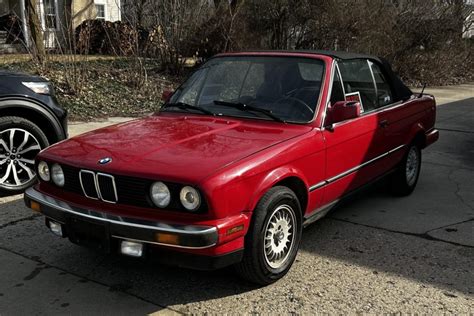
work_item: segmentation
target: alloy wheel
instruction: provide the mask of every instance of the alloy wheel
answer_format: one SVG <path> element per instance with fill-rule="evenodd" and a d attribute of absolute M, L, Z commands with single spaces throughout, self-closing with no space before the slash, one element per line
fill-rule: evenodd
<path fill-rule="evenodd" d="M 412 146 L 410 149 L 407 156 L 406 167 L 406 175 L 407 185 L 412 186 L 416 181 L 417 176 L 419 167 L 419 155 L 416 147 Z"/>
<path fill-rule="evenodd" d="M 37 139 L 29 132 L 23 129 L 17 128 L 12 128 L 1 131 L 0 135 L 0 186 L 13 188 L 21 186 L 33 180 L 36 176 L 34 159 L 41 149 L 41 146 Z"/>
<path fill-rule="evenodd" d="M 272 268 L 275 269 L 281 268 L 287 261 L 295 243 L 295 236 L 296 238 L 295 230 L 296 220 L 293 209 L 288 205 L 279 205 L 273 212 L 269 218 L 264 234 L 264 255 L 266 263 Z"/>

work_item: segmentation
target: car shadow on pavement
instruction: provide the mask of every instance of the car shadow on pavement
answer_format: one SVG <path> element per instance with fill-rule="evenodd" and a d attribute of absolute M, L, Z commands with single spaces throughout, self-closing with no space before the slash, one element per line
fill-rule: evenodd
<path fill-rule="evenodd" d="M 358 207 L 369 203 L 373 198 L 384 200 L 389 204 L 394 198 L 386 193 L 383 182 L 358 194 L 337 207 L 324 219 L 308 227 L 303 233 L 303 240 L 300 251 L 315 256 L 326 258 L 331 262 L 338 261 L 347 266 L 355 268 L 362 267 L 376 275 L 385 275 L 380 280 L 374 279 L 375 282 L 393 282 L 393 279 L 406 279 L 427 285 L 431 284 L 442 289 L 458 291 L 467 294 L 474 294 L 474 277 L 472 273 L 472 263 L 474 259 L 474 248 L 437 239 L 426 233 L 413 233 L 409 231 L 390 229 L 365 220 L 371 213 L 375 217 L 385 216 L 391 210 L 381 209 L 370 209 L 365 212 L 359 220 Z M 421 211 L 413 210 L 415 217 L 420 215 Z M 450 227 L 449 220 L 445 226 Z M 474 223 L 471 219 L 471 228 Z"/>

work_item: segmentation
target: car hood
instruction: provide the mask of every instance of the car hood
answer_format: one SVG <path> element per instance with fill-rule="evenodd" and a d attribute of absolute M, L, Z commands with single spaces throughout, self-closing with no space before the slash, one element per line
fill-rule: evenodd
<path fill-rule="evenodd" d="M 310 131 L 312 127 L 305 125 L 294 125 L 268 121 L 247 119 L 221 118 L 199 115 L 184 115 L 180 113 L 162 113 L 162 114 L 115 125 L 90 132 L 59 143 L 42 152 L 39 157 L 78 167 L 111 173 L 161 179 L 171 181 L 183 181 L 196 182 L 232 163 L 276 144 Z M 112 162 L 102 165 L 97 162 L 106 157 L 112 158 Z"/>

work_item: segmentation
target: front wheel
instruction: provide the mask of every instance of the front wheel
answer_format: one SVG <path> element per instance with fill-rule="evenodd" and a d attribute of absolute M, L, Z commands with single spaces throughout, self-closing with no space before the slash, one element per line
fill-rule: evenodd
<path fill-rule="evenodd" d="M 421 152 L 420 148 L 415 144 L 411 144 L 404 158 L 395 172 L 392 177 L 391 182 L 391 190 L 393 194 L 400 196 L 405 196 L 411 194 L 415 188 L 418 181 L 420 171 L 421 167 Z"/>
<path fill-rule="evenodd" d="M 272 283 L 283 277 L 288 271 L 292 265 L 296 257 L 301 238 L 302 228 L 302 221 L 301 208 L 298 200 L 294 192 L 287 187 L 277 186 L 269 190 L 262 198 L 254 211 L 252 222 L 246 237 L 243 261 L 236 265 L 237 272 L 245 279 L 254 283 L 265 285 Z"/>
<path fill-rule="evenodd" d="M 19 193 L 31 185 L 36 181 L 35 162 L 35 158 L 41 149 L 46 148 L 49 144 L 48 140 L 43 132 L 37 125 L 26 119 L 19 117 L 0 117 L 0 192 L 3 194 L 14 194 Z"/>

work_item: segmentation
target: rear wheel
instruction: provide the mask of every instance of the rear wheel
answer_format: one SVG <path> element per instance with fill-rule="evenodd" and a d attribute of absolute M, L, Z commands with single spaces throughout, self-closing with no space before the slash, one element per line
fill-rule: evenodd
<path fill-rule="evenodd" d="M 411 194 L 415 188 L 418 180 L 421 167 L 421 152 L 420 147 L 416 144 L 411 144 L 404 158 L 400 164 L 396 171 L 393 175 L 391 180 L 391 190 L 393 194 L 400 196 L 405 196 Z"/>
<path fill-rule="evenodd" d="M 36 181 L 36 176 L 34 160 L 39 151 L 49 145 L 48 139 L 39 127 L 30 121 L 20 117 L 2 117 L 0 120 L 0 192 L 10 194 L 20 193 Z"/>
<path fill-rule="evenodd" d="M 302 223 L 301 207 L 295 193 L 286 187 L 278 186 L 269 190 L 262 198 L 254 211 L 252 222 L 246 237 L 243 261 L 236 265 L 236 270 L 242 277 L 251 282 L 266 285 L 274 282 L 283 277 L 288 271 L 295 260 L 301 239 Z"/>

